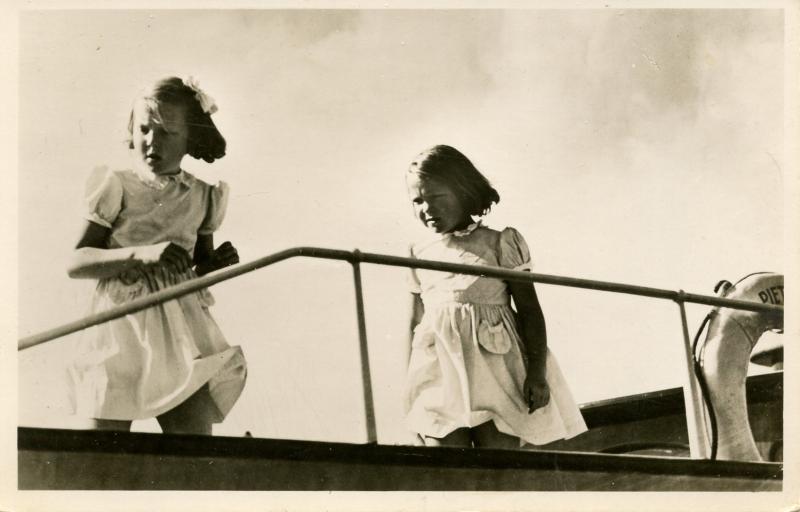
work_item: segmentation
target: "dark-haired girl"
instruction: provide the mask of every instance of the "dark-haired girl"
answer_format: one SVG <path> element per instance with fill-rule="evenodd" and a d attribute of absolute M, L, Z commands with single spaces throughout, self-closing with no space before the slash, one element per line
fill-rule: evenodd
<path fill-rule="evenodd" d="M 517 448 L 526 443 L 541 444 L 576 435 L 587 428 L 554 358 L 548 350 L 544 317 L 533 284 L 413 268 L 408 276 L 412 293 L 411 348 L 406 386 L 406 425 L 429 445 Z M 410 197 L 417 217 L 432 232 L 428 239 L 411 245 L 411 256 L 422 259 L 529 270 L 531 262 L 528 246 L 520 233 L 510 226 L 499 232 L 482 225 L 480 220 L 500 198 L 498 193 L 467 157 L 453 147 L 441 145 L 425 151 L 412 162 L 406 177 Z"/>
<path fill-rule="evenodd" d="M 228 195 L 227 184 L 209 185 L 180 168 L 185 155 L 211 162 L 225 155 L 225 142 L 211 118 L 217 106 L 193 81 L 172 77 L 160 80 L 136 99 L 130 115 L 129 130 L 133 169 L 112 171 L 98 167 L 88 179 L 85 204 L 86 227 L 72 256 L 69 272 L 70 277 L 99 279 L 91 310 L 96 313 L 237 262 L 237 251 L 228 241 L 214 249 L 213 234 L 224 218 Z M 207 310 L 214 300 L 206 289 L 97 326 L 90 336 L 83 338 L 70 368 L 73 403 L 77 415 L 90 419 L 93 428 L 129 430 L 133 420 L 156 417 L 164 432 L 211 434 L 212 424 L 222 421 L 240 395 L 246 376 L 246 366 L 240 347 L 230 347 Z"/>

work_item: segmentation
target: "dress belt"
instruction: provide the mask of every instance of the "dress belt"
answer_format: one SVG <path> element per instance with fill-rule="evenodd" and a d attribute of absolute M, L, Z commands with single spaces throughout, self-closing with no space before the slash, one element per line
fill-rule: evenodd
<path fill-rule="evenodd" d="M 422 299 L 426 306 L 438 306 L 452 304 L 467 304 L 479 306 L 502 306 L 511 305 L 509 300 L 490 302 L 481 302 L 473 300 L 462 299 L 455 297 L 442 298 L 440 297 L 430 297 L 423 294 Z"/>

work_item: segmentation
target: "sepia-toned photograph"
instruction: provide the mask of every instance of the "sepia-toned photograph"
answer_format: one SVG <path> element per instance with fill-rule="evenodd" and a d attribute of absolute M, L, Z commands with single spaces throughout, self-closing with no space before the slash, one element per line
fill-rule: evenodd
<path fill-rule="evenodd" d="M 63 5 L 33 1 L 7 10 L 9 124 L 6 208 L 9 319 L 4 317 L 4 436 L 2 510 L 700 510 L 706 502 L 731 510 L 798 510 L 796 421 L 798 324 L 783 306 L 797 297 L 798 264 L 797 73 L 797 2 L 755 2 L 731 5 L 499 3 L 257 3 L 237 5 L 92 3 Z"/>

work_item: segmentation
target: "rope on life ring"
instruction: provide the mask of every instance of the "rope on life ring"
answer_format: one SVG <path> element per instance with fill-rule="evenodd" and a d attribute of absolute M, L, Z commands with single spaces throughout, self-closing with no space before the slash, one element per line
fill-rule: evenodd
<path fill-rule="evenodd" d="M 712 439 L 711 459 L 762 461 L 749 424 L 745 387 L 750 354 L 761 336 L 768 331 L 783 331 L 783 314 L 756 312 L 727 308 L 714 307 L 706 317 L 697 333 L 694 342 L 695 371 L 708 408 Z M 769 272 L 760 272 L 746 276 L 734 284 L 723 280 L 714 288 L 719 297 L 783 305 L 783 275 Z M 707 327 L 707 335 L 698 352 L 698 343 L 702 330 Z"/>

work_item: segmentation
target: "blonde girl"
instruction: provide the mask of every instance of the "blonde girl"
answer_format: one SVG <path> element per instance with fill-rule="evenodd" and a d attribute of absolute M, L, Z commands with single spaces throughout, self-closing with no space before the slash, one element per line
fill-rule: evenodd
<path fill-rule="evenodd" d="M 91 311 L 99 312 L 237 262 L 237 251 L 228 241 L 215 249 L 213 235 L 224 218 L 228 196 L 227 184 L 209 185 L 181 168 L 185 155 L 211 162 L 225 156 L 226 143 L 211 118 L 217 107 L 193 80 L 170 77 L 160 80 L 136 98 L 130 115 L 129 128 L 132 167 L 120 170 L 96 169 L 88 180 L 85 198 L 85 227 L 74 252 L 68 272 L 71 277 L 98 279 Z M 214 300 L 206 289 L 97 326 L 82 340 L 70 368 L 73 404 L 77 415 L 88 418 L 94 428 L 129 430 L 133 420 L 156 417 L 164 432 L 211 434 L 213 423 L 221 422 L 242 392 L 246 375 L 246 365 L 240 347 L 230 347 L 208 311 Z"/>

